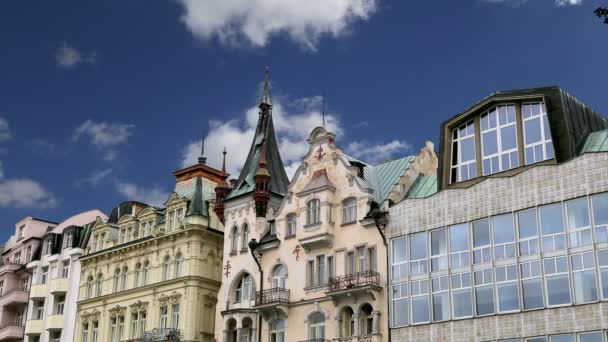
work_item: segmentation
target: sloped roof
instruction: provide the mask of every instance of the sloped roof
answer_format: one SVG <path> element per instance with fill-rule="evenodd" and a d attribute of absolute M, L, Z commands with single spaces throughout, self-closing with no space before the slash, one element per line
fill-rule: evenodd
<path fill-rule="evenodd" d="M 597 152 L 608 152 L 608 129 L 596 132 L 590 134 L 586 140 L 584 145 L 580 153 Z"/>
<path fill-rule="evenodd" d="M 426 176 L 420 173 L 416 180 L 407 193 L 406 198 L 423 198 L 428 197 L 432 195 L 438 191 L 437 175 Z"/>
<path fill-rule="evenodd" d="M 216 199 L 214 189 L 208 182 L 203 182 L 202 177 L 197 177 L 186 181 L 176 183 L 175 189 L 174 191 L 179 195 L 187 199 L 189 203 L 188 204 L 187 215 L 198 215 L 209 216 L 208 200 Z"/>
<path fill-rule="evenodd" d="M 324 169 L 315 171 L 311 179 L 307 185 L 303 188 L 302 193 L 322 188 L 327 188 L 327 187 L 335 189 L 335 187 L 328 178 L 326 170 Z"/>
<path fill-rule="evenodd" d="M 371 189 L 373 192 L 373 196 L 377 203 L 381 203 L 388 198 L 389 194 L 397 184 L 399 180 L 408 170 L 415 158 L 415 156 L 409 156 L 381 163 L 377 165 L 373 165 L 366 163 L 346 154 L 341 154 L 347 162 L 353 161 L 361 163 L 365 165 L 363 169 L 363 177 L 357 177 L 357 181 L 365 188 Z"/>

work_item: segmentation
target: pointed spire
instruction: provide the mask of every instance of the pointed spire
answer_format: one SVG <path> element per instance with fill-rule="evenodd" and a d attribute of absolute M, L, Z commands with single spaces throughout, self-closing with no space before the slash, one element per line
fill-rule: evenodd
<path fill-rule="evenodd" d="M 199 164 L 205 165 L 206 163 L 206 157 L 204 155 L 204 136 L 201 140 L 201 153 L 198 159 Z"/>
<path fill-rule="evenodd" d="M 267 65 L 265 73 L 264 87 L 262 96 L 261 101 L 259 107 L 261 108 L 265 106 L 270 107 L 272 107 L 272 103 L 270 95 L 269 82 L 269 68 Z"/>
<path fill-rule="evenodd" d="M 269 173 L 267 169 L 267 158 L 266 153 L 267 155 L 266 148 L 266 138 L 264 138 L 262 142 L 260 154 L 259 166 L 256 175 L 264 175 L 269 176 Z"/>
<path fill-rule="evenodd" d="M 223 175 L 226 175 L 226 157 L 227 151 L 225 146 L 222 153 L 223 155 L 223 157 L 222 170 L 221 170 Z"/>

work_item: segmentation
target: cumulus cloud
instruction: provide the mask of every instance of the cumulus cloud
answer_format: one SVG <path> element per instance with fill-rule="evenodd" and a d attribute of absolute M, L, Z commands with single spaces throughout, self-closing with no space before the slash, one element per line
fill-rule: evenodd
<path fill-rule="evenodd" d="M 57 201 L 52 194 L 39 183 L 30 179 L 22 178 L 24 179 L 10 179 L 0 180 L 0 207 L 33 208 L 51 208 L 57 206 Z"/>
<path fill-rule="evenodd" d="M 155 186 L 148 188 L 141 186 L 131 182 L 121 181 L 117 181 L 115 184 L 117 191 L 125 197 L 125 199 L 139 201 L 150 205 L 157 206 L 161 206 L 165 203 L 170 194 L 160 187 Z"/>
<path fill-rule="evenodd" d="M 412 145 L 404 141 L 398 140 L 394 140 L 387 143 L 381 144 L 375 144 L 364 141 L 357 141 L 349 143 L 346 149 L 348 153 L 362 160 L 372 163 L 377 163 L 389 160 L 396 154 L 408 152 L 412 150 Z"/>
<path fill-rule="evenodd" d="M 117 146 L 127 143 L 128 139 L 132 134 L 132 131 L 135 126 L 130 124 L 111 122 L 96 122 L 92 120 L 86 120 L 73 131 L 72 141 L 75 142 L 82 138 L 88 139 L 90 143 L 98 148 L 103 152 L 102 159 L 106 161 L 112 161 L 117 157 L 118 153 L 116 149 Z"/>
<path fill-rule="evenodd" d="M 260 47 L 266 46 L 272 36 L 283 34 L 307 49 L 315 51 L 320 38 L 324 36 L 338 37 L 348 33 L 352 24 L 357 21 L 366 20 L 377 11 L 377 0 L 292 0 L 288 1 L 266 0 L 226 0 L 218 1 L 178 0 L 184 11 L 181 20 L 196 38 L 204 40 L 218 39 L 221 43 L 233 46 L 238 46 L 244 43 L 251 46 Z"/>
<path fill-rule="evenodd" d="M 5 119 L 1 117 L 0 118 L 0 142 L 2 142 L 10 139 L 12 135 L 9 129 L 8 121 Z"/>
<path fill-rule="evenodd" d="M 61 45 L 55 52 L 54 56 L 57 66 L 66 69 L 70 69 L 84 63 L 88 64 L 92 64 L 96 63 L 97 59 L 97 54 L 93 52 L 87 54 L 80 51 L 66 42 L 64 41 Z"/>
<path fill-rule="evenodd" d="M 308 150 L 306 139 L 312 130 L 322 124 L 321 95 L 311 97 L 301 98 L 291 101 L 287 100 L 285 106 L 281 100 L 273 100 L 273 120 L 282 160 L 286 168 L 287 174 L 291 178 L 299 165 L 302 158 Z M 253 107 L 245 110 L 242 117 L 224 122 L 214 120 L 210 121 L 209 133 L 205 139 L 205 152 L 209 164 L 217 167 L 221 165 L 222 156 L 221 152 L 225 146 L 228 152 L 227 157 L 227 172 L 231 174 L 233 179 L 237 177 L 246 159 L 255 130 L 258 118 L 259 108 Z M 186 146 L 182 153 L 182 166 L 186 167 L 195 164 L 200 153 L 200 141 L 193 141 Z M 339 135 L 343 132 L 335 113 L 328 113 L 325 117 L 327 129 Z"/>

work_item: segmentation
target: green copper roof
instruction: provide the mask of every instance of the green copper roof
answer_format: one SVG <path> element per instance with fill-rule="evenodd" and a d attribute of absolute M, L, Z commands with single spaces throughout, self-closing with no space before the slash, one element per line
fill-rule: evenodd
<path fill-rule="evenodd" d="M 213 184 L 203 180 L 201 177 L 196 177 L 183 182 L 177 183 L 174 191 L 179 195 L 187 199 L 188 201 L 187 215 L 199 215 L 208 216 L 209 214 L 208 201 L 216 198 Z"/>
<path fill-rule="evenodd" d="M 262 106 L 262 104 L 265 104 L 269 106 L 272 106 L 272 101 L 271 101 L 269 85 L 269 71 L 267 67 L 264 83 L 264 87 L 262 95 L 260 102 L 260 106 Z"/>
<path fill-rule="evenodd" d="M 581 154 L 589 152 L 608 152 L 608 129 L 606 130 L 599 131 L 590 134 L 586 140 L 584 145 L 581 151 Z"/>
<path fill-rule="evenodd" d="M 420 174 L 408 192 L 406 198 L 423 198 L 428 197 L 434 194 L 438 191 L 438 184 L 436 175 L 426 176 Z"/>

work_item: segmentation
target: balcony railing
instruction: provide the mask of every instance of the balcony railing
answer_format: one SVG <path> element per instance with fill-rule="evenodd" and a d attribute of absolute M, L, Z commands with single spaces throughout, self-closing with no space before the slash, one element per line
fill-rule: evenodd
<path fill-rule="evenodd" d="M 179 329 L 165 328 L 157 328 L 150 331 L 144 332 L 144 336 L 141 339 L 142 342 L 153 342 L 174 341 L 181 341 L 181 332 Z"/>
<path fill-rule="evenodd" d="M 266 290 L 257 292 L 256 295 L 255 305 L 258 306 L 276 303 L 289 303 L 290 297 L 290 290 L 282 288 L 274 288 Z"/>
<path fill-rule="evenodd" d="M 380 273 L 373 271 L 366 271 L 338 277 L 330 278 L 329 285 L 329 292 L 334 292 L 347 290 L 359 287 L 367 286 L 371 285 L 378 286 L 380 285 Z"/>
<path fill-rule="evenodd" d="M 307 339 L 309 340 L 304 340 L 298 342 L 331 342 L 331 340 L 325 339 Z"/>

